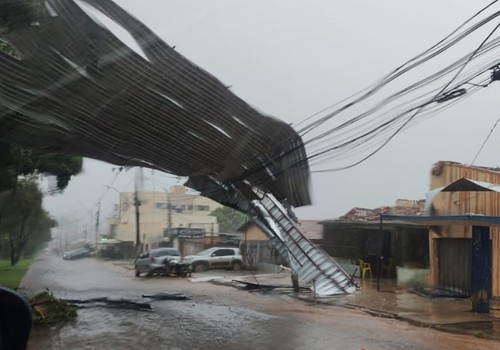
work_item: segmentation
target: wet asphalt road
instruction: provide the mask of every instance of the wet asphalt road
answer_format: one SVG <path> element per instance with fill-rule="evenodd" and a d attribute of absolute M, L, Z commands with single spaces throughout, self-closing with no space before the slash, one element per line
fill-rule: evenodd
<path fill-rule="evenodd" d="M 148 278 L 135 278 L 132 271 L 108 262 L 91 259 L 65 261 L 55 256 L 42 256 L 31 267 L 22 283 L 25 293 L 32 295 L 41 290 L 49 289 L 55 296 L 65 299 L 86 299 L 96 297 L 122 298 L 144 302 L 143 294 L 163 292 L 172 293 L 183 293 L 190 296 L 192 300 L 180 301 L 152 301 L 152 311 L 144 311 L 96 307 L 79 309 L 77 319 L 67 324 L 44 328 L 36 328 L 32 331 L 28 349 L 34 350 L 57 349 L 226 349 L 244 350 L 251 349 L 364 349 L 371 350 L 394 349 L 410 350 L 437 349 L 493 349 L 498 343 L 463 335 L 446 333 L 414 326 L 397 320 L 373 317 L 360 311 L 334 306 L 314 305 L 298 300 L 287 294 L 273 293 L 259 294 L 204 282 L 191 282 L 187 279 L 162 277 Z M 217 274 L 226 275 L 235 273 L 222 270 Z"/>

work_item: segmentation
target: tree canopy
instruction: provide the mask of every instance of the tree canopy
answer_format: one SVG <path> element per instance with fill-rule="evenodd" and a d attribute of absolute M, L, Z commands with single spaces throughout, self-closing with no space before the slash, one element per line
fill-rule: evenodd
<path fill-rule="evenodd" d="M 0 257 L 9 256 L 13 266 L 23 255 L 32 253 L 50 239 L 50 230 L 57 224 L 42 207 L 42 201 L 43 195 L 38 187 L 37 175 L 54 175 L 57 179 L 57 186 L 56 191 L 62 191 L 67 187 L 71 177 L 81 172 L 82 168 L 82 158 L 61 151 L 39 148 L 30 148 L 1 140 L 0 145 Z M 43 21 L 46 11 L 43 0 L 0 0 L 0 51 L 15 57 L 20 58 L 16 48 L 6 41 L 2 40 L 2 34 Z M 3 113 L 12 117 L 23 117 L 18 112 L 5 110 L 0 104 Z M 0 121 L 0 129 L 8 129 L 8 117 Z"/>
<path fill-rule="evenodd" d="M 22 256 L 32 254 L 51 238 L 50 231 L 57 224 L 42 207 L 43 195 L 38 186 L 37 175 L 43 174 L 57 176 L 57 186 L 56 191 L 63 191 L 67 186 L 71 177 L 82 171 L 82 158 L 64 153 L 50 152 L 46 150 L 24 148 L 0 141 L 0 256 L 9 256 L 12 265 L 16 264 Z"/>
<path fill-rule="evenodd" d="M 13 266 L 27 250 L 34 252 L 51 238 L 50 231 L 57 224 L 42 207 L 42 200 L 43 196 L 38 187 L 35 177 L 29 177 L 19 181 L 15 189 L 11 189 L 0 193 L 0 207 L 2 208 L 0 226 L 0 245 L 2 256 L 8 255 Z"/>
<path fill-rule="evenodd" d="M 210 215 L 216 217 L 219 224 L 219 232 L 228 233 L 235 232 L 248 220 L 248 216 L 238 211 L 228 207 L 223 206 L 212 211 Z"/>
<path fill-rule="evenodd" d="M 19 176 L 25 176 L 33 174 L 37 174 L 52 175 L 57 177 L 57 189 L 63 191 L 67 186 L 71 177 L 81 172 L 82 168 L 82 158 L 80 157 L 58 152 L 52 152 L 44 150 L 30 149 L 23 148 L 0 141 L 0 191 L 10 189 L 15 187 Z"/>

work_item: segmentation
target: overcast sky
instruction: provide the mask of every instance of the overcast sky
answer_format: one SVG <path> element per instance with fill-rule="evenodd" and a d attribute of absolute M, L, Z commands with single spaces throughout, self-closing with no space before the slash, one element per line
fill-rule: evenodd
<path fill-rule="evenodd" d="M 420 53 L 443 37 L 489 2 L 485 1 L 466 1 L 424 0 L 411 2 L 391 0 L 382 1 L 360 0 L 347 1 L 311 0 L 200 0 L 196 1 L 180 0 L 115 0 L 119 4 L 142 21 L 179 52 L 231 87 L 232 91 L 258 110 L 295 125 L 314 113 L 364 88 L 407 60 Z M 430 168 L 440 159 L 470 164 L 500 114 L 498 97 L 500 86 L 492 85 L 440 114 L 419 124 L 400 134 L 385 148 L 369 160 L 354 168 L 339 172 L 312 174 L 313 206 L 296 209 L 299 219 L 323 219 L 339 217 L 354 207 L 372 208 L 384 205 L 393 205 L 398 198 L 423 199 L 429 187 Z M 72 180 L 64 194 L 46 198 L 45 206 L 55 216 L 79 217 L 92 222 L 97 208 L 96 203 L 101 200 L 101 218 L 108 216 L 119 195 L 114 189 L 108 191 L 104 185 L 110 185 L 120 191 L 133 191 L 135 170 L 123 171 L 117 176 L 116 167 L 91 160 L 85 160 L 83 173 Z M 500 130 L 496 130 L 474 164 L 485 166 L 499 166 Z M 146 188 L 159 190 L 179 182 L 174 176 L 144 170 Z M 472 42 L 461 54 L 473 51 L 479 43 Z"/>

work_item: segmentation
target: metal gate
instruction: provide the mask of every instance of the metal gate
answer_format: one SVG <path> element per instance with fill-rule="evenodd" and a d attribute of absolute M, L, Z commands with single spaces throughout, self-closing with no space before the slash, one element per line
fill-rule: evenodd
<path fill-rule="evenodd" d="M 472 250 L 471 245 L 471 239 L 442 238 L 444 239 L 438 239 L 438 253 L 439 259 L 438 263 L 439 267 L 439 287 L 451 291 L 463 293 L 468 295 L 470 293 L 471 283 L 471 254 Z"/>

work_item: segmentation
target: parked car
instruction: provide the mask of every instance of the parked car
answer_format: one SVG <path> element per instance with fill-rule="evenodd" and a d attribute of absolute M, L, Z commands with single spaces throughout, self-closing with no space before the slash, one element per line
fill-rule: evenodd
<path fill-rule="evenodd" d="M 231 268 L 235 270 L 241 270 L 243 260 L 239 248 L 223 247 L 213 247 L 198 253 L 194 255 L 186 256 L 183 261 L 190 263 L 193 271 L 197 272 L 201 272 L 209 269 L 224 268 L 228 269 Z"/>
<path fill-rule="evenodd" d="M 147 276 L 155 276 L 153 275 L 162 276 L 171 276 L 186 277 L 191 274 L 191 269 L 190 264 L 180 261 L 180 257 L 168 256 L 164 256 L 159 258 L 154 258 L 154 261 L 150 265 L 149 269 L 147 272 Z"/>
<path fill-rule="evenodd" d="M 63 259 L 66 260 L 72 260 L 87 257 L 89 257 L 93 255 L 93 250 L 89 248 L 78 248 L 73 250 L 69 251 L 63 253 Z"/>
<path fill-rule="evenodd" d="M 178 249 L 174 248 L 156 248 L 158 249 L 153 249 L 145 253 L 139 255 L 135 263 L 135 276 L 138 277 L 143 273 L 149 273 L 152 264 L 155 263 L 159 264 L 163 262 L 165 258 L 170 257 L 178 259 L 180 262 L 181 258 L 181 255 Z"/>

